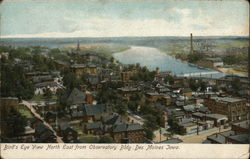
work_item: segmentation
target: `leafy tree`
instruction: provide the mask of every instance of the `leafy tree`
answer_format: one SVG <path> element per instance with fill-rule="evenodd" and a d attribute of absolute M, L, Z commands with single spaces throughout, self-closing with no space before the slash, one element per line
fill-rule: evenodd
<path fill-rule="evenodd" d="M 100 136 L 99 143 L 113 143 L 114 142 L 112 137 L 108 134 Z"/>
<path fill-rule="evenodd" d="M 29 99 L 33 97 L 34 93 L 34 89 L 33 85 L 25 76 L 25 72 L 22 66 L 20 65 L 1 65 L 1 96 L 12 96 L 17 97 L 20 99 Z"/>
<path fill-rule="evenodd" d="M 46 90 L 45 88 L 44 96 L 46 100 L 50 100 L 51 99 L 53 94 L 52 93 L 50 89 L 48 87 Z"/>
<path fill-rule="evenodd" d="M 4 137 L 15 137 L 21 134 L 25 131 L 25 127 L 27 124 L 26 118 L 21 115 L 12 105 L 4 104 L 2 105 L 1 106 L 1 136 Z"/>
<path fill-rule="evenodd" d="M 175 133 L 179 133 L 179 129 L 178 122 L 179 124 L 178 119 L 173 115 L 175 114 L 171 115 L 171 117 L 169 119 L 168 123 L 170 127 L 170 130 L 172 134 Z"/>
<path fill-rule="evenodd" d="M 188 62 L 193 63 L 195 63 L 203 58 L 204 57 L 200 54 L 196 53 L 190 53 L 192 54 L 188 54 L 187 59 L 188 57 Z"/>
<path fill-rule="evenodd" d="M 232 83 L 232 87 L 234 90 L 238 90 L 241 86 L 241 83 L 239 78 L 234 78 Z"/>

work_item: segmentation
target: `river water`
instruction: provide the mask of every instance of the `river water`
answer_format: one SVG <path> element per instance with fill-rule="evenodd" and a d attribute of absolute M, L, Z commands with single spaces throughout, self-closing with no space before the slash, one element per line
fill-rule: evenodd
<path fill-rule="evenodd" d="M 136 46 L 132 46 L 130 49 L 125 51 L 113 54 L 114 58 L 119 61 L 123 64 L 134 64 L 138 63 L 142 66 L 146 66 L 151 71 L 156 69 L 156 67 L 159 67 L 161 71 L 171 71 L 173 75 L 182 76 L 193 76 L 202 77 L 219 78 L 224 76 L 224 74 L 210 69 L 203 68 L 183 62 L 163 53 L 157 49 L 155 48 Z"/>

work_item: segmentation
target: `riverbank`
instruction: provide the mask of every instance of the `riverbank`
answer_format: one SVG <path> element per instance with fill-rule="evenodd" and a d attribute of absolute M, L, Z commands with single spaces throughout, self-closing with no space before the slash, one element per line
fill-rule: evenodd
<path fill-rule="evenodd" d="M 231 74 L 240 75 L 247 76 L 248 73 L 244 71 L 239 71 L 234 68 L 230 67 L 226 68 L 228 67 L 224 67 L 222 68 L 218 68 L 218 72 L 219 71 L 223 73 Z"/>
<path fill-rule="evenodd" d="M 171 71 L 173 75 L 188 75 L 192 76 L 192 75 L 204 77 L 211 77 L 210 73 L 211 74 L 213 74 L 213 78 L 219 78 L 223 76 L 224 76 L 224 74 L 217 71 L 205 68 L 200 67 L 174 58 L 170 56 L 155 48 L 150 47 L 138 46 L 131 46 L 131 48 L 125 51 L 118 53 L 113 54 L 113 57 L 117 60 L 118 60 L 123 64 L 134 64 L 138 63 L 142 66 L 146 66 L 150 71 L 152 71 L 159 67 L 160 71 Z"/>

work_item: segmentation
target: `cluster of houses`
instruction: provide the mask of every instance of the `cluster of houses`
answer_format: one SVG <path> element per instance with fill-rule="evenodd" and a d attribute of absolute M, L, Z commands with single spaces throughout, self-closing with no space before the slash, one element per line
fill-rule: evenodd
<path fill-rule="evenodd" d="M 87 84 L 72 90 L 64 96 L 67 113 L 62 116 L 58 115 L 58 111 L 62 105 L 57 102 L 48 101 L 34 106 L 37 111 L 54 129 L 64 142 L 71 143 L 87 142 L 80 138 L 81 136 L 88 135 L 99 137 L 106 134 L 110 135 L 115 143 L 141 143 L 145 142 L 145 133 L 143 127 L 143 123 L 137 122 L 132 119 L 125 118 L 112 110 L 110 103 L 98 103 L 94 100 L 95 92 L 101 89 L 105 82 L 122 83 L 121 87 L 114 90 L 123 97 L 129 100 L 132 95 L 138 93 L 144 94 L 142 97 L 150 107 L 158 107 L 162 112 L 162 117 L 164 120 L 164 130 L 170 130 L 173 128 L 169 125 L 169 121 L 173 119 L 177 120 L 178 128 L 177 133 L 181 135 L 196 134 L 216 127 L 221 128 L 227 128 L 231 126 L 231 130 L 208 136 L 204 143 L 249 143 L 249 130 L 250 110 L 249 95 L 250 97 L 249 79 L 244 77 L 232 76 L 226 76 L 220 79 L 208 78 L 193 78 L 195 82 L 202 81 L 208 83 L 204 92 L 199 91 L 197 92 L 191 90 L 189 83 L 190 78 L 186 77 L 176 77 L 171 75 L 171 72 L 161 72 L 157 68 L 154 80 L 150 82 L 137 82 L 130 79 L 139 72 L 136 68 L 127 72 L 120 67 L 120 69 L 103 68 L 97 65 L 92 61 L 103 61 L 98 56 L 92 53 L 84 54 L 88 61 L 84 64 L 78 64 L 74 63 L 65 65 L 61 62 L 54 60 L 56 63 L 69 68 L 72 72 L 78 76 L 86 75 Z M 58 89 L 64 89 L 61 76 L 59 72 L 30 72 L 25 75 L 35 85 L 35 95 L 43 95 L 48 88 L 54 95 Z M 38 118 L 34 117 L 29 120 L 28 126 L 26 131 L 27 141 L 40 143 L 47 142 L 56 142 L 55 134 Z M 231 88 L 235 79 L 239 80 L 241 87 L 236 91 Z M 209 58 L 207 60 L 212 62 L 213 67 L 221 66 L 220 60 Z M 174 138 L 165 142 L 180 142 L 179 139 Z M 210 91 L 213 86 L 218 87 L 218 91 Z M 79 43 L 77 50 L 74 54 L 80 54 Z M 170 76 L 173 78 L 171 84 L 167 81 Z"/>
<path fill-rule="evenodd" d="M 36 95 L 43 95 L 45 93 L 46 89 L 48 89 L 54 94 L 56 93 L 58 89 L 60 89 L 64 88 L 62 82 L 62 77 L 60 76 L 60 72 L 56 71 L 52 72 L 30 72 L 26 73 L 26 77 L 33 83 L 35 88 L 34 93 Z"/>

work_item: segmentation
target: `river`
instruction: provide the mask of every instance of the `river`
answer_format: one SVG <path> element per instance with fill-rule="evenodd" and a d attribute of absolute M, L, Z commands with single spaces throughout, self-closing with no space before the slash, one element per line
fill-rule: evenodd
<path fill-rule="evenodd" d="M 113 54 L 114 58 L 119 61 L 123 64 L 134 64 L 138 63 L 142 66 L 146 66 L 151 71 L 156 69 L 156 67 L 159 67 L 161 71 L 171 71 L 174 75 L 181 76 L 191 76 L 204 77 L 219 78 L 224 76 L 224 74 L 210 69 L 203 68 L 183 62 L 163 53 L 157 49 L 155 48 L 148 47 L 134 46 L 130 46 L 132 47 L 128 50 L 121 52 Z"/>

